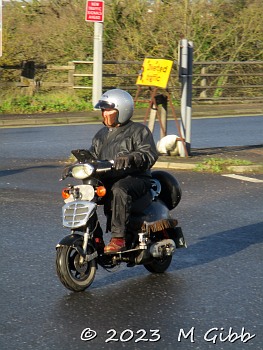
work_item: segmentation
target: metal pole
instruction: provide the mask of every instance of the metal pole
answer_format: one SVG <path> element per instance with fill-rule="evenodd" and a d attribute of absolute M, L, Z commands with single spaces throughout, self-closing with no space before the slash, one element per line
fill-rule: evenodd
<path fill-rule="evenodd" d="M 193 59 L 193 43 L 186 39 L 180 41 L 179 67 L 179 73 L 180 81 L 182 86 L 181 105 L 181 133 L 183 138 L 185 138 L 186 146 L 186 150 L 189 156 L 190 153 L 191 139 L 191 127 L 192 105 L 192 81 Z M 185 149 L 180 146 L 180 156 L 185 157 L 186 155 Z"/>
<path fill-rule="evenodd" d="M 180 41 L 180 65 L 179 69 L 180 73 L 180 78 L 182 86 L 181 107 L 181 133 L 183 138 L 185 138 L 187 125 L 186 124 L 186 117 L 187 101 L 188 79 L 187 80 L 188 68 L 188 43 L 187 39 L 184 39 Z M 186 155 L 184 150 L 181 146 L 181 149 L 180 156 L 185 157 Z"/>
<path fill-rule="evenodd" d="M 188 155 L 190 155 L 191 145 L 191 129 L 192 109 L 192 81 L 193 61 L 193 42 L 189 41 L 188 44 L 188 63 L 187 84 L 187 91 L 186 112 L 186 135 L 185 133 L 186 144 Z"/>
<path fill-rule="evenodd" d="M 94 40 L 93 67 L 93 79 L 92 100 L 93 106 L 97 103 L 102 94 L 102 76 L 103 54 L 103 22 L 95 22 L 94 25 Z"/>
<path fill-rule="evenodd" d="M 0 58 L 2 55 L 2 0 L 0 0 Z"/>

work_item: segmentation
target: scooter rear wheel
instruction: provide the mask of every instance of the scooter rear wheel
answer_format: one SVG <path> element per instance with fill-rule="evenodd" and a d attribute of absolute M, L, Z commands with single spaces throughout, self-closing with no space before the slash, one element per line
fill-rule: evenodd
<path fill-rule="evenodd" d="M 167 270 L 170 265 L 172 260 L 172 256 L 166 256 L 165 258 L 159 259 L 155 258 L 154 260 L 149 263 L 144 265 L 144 266 L 149 272 L 154 273 L 163 273 Z"/>
<path fill-rule="evenodd" d="M 88 262 L 80 263 L 80 255 L 74 247 L 70 246 L 62 246 L 57 248 L 56 265 L 57 274 L 62 284 L 68 289 L 72 291 L 77 292 L 83 291 L 89 287 L 92 283 L 95 277 L 96 271 L 96 263 L 94 259 Z"/>

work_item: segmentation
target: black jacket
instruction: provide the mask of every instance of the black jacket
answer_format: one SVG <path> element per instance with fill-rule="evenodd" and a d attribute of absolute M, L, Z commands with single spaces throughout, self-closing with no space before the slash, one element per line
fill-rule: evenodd
<path fill-rule="evenodd" d="M 97 132 L 92 141 L 92 144 L 89 150 L 95 159 L 104 160 L 113 160 L 118 156 L 133 154 L 135 158 L 138 153 L 142 161 L 138 167 L 134 166 L 128 169 L 116 172 L 114 177 L 123 177 L 131 173 L 137 176 L 150 176 L 150 172 L 149 169 L 153 166 L 157 159 L 158 155 L 152 134 L 148 128 L 148 127 L 142 124 L 129 121 L 129 122 L 116 128 L 109 128 L 105 126 Z"/>

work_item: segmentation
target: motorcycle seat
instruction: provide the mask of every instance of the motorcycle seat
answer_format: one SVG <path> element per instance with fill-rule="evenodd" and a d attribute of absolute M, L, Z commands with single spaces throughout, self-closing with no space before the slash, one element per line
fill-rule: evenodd
<path fill-rule="evenodd" d="M 142 214 L 144 211 L 151 203 L 153 201 L 158 197 L 161 191 L 161 186 L 160 182 L 156 179 L 151 179 L 151 188 L 149 192 L 143 196 L 132 203 L 132 213 L 137 214 Z"/>
<path fill-rule="evenodd" d="M 152 195 L 150 191 L 149 192 L 138 199 L 132 203 L 131 213 L 132 212 L 134 214 L 142 214 L 145 209 L 151 204 L 152 200 Z"/>

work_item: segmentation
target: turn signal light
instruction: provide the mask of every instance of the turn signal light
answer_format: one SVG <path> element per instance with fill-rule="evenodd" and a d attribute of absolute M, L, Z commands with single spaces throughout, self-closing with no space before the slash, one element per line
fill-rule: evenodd
<path fill-rule="evenodd" d="M 68 199 L 70 197 L 69 188 L 64 188 L 62 191 L 62 198 L 64 199 Z"/>
<path fill-rule="evenodd" d="M 99 197 L 102 197 L 106 195 L 106 188 L 103 186 L 99 186 L 98 188 L 97 186 L 96 192 Z"/>

